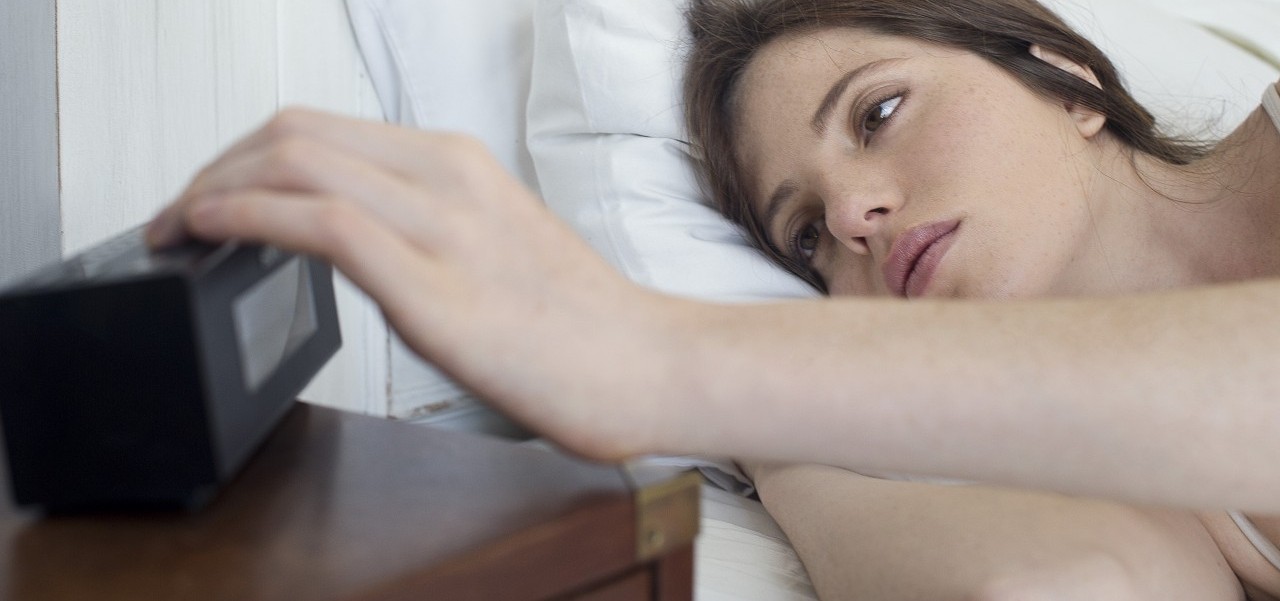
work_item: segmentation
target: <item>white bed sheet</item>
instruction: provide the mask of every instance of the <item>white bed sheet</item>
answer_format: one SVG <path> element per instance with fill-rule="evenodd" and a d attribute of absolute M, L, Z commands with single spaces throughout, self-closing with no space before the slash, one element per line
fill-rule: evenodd
<path fill-rule="evenodd" d="M 726 491 L 709 484 L 702 486 L 700 534 L 695 547 L 695 598 L 699 601 L 741 601 L 747 599 L 762 601 L 812 601 L 818 598 L 802 563 L 783 532 L 758 501 Z"/>

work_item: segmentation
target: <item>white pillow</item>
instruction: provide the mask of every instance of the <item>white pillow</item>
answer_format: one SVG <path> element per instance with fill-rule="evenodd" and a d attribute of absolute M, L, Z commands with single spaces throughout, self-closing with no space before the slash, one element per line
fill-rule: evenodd
<path fill-rule="evenodd" d="M 623 1 L 539 0 L 535 13 L 535 51 L 528 117 L 529 144 L 545 201 L 605 257 L 636 282 L 674 294 L 727 301 L 809 296 L 815 293 L 803 282 L 769 263 L 747 243 L 739 231 L 701 199 L 686 144 L 679 95 L 683 22 L 681 3 L 670 0 Z"/>
<path fill-rule="evenodd" d="M 532 187 L 537 187 L 524 139 L 525 105 L 528 94 L 533 42 L 532 14 L 535 0 L 346 0 L 352 28 L 387 121 L 412 127 L 465 132 L 482 139 L 502 163 Z"/>
<path fill-rule="evenodd" d="M 680 99 L 681 52 L 686 40 L 682 12 L 686 0 L 538 0 L 535 16 L 535 49 L 528 117 L 529 145 L 545 200 L 551 208 L 571 223 L 597 250 L 637 282 L 675 294 L 727 302 L 812 295 L 813 291 L 798 279 L 762 259 L 737 228 L 716 213 L 698 189 L 687 150 Z M 1047 3 L 1112 56 L 1136 96 L 1177 132 L 1217 135 L 1229 130 L 1257 105 L 1262 89 L 1278 77 L 1275 68 L 1196 25 L 1138 0 L 1055 0 Z M 1200 124 L 1222 117 L 1206 132 Z M 1218 2 L 1219 12 L 1231 12 Z"/>

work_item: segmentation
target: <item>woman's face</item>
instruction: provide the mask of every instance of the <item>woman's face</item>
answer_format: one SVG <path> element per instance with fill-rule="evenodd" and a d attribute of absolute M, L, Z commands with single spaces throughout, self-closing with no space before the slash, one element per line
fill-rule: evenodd
<path fill-rule="evenodd" d="M 1091 136 L 1064 104 L 1037 96 L 996 66 L 970 53 L 917 41 L 845 28 L 783 38 L 764 47 L 743 74 L 738 100 L 739 155 L 755 207 L 773 244 L 785 254 L 812 265 L 835 294 L 1001 298 L 1070 292 L 1087 254 L 1091 217 L 1086 200 L 1090 177 Z"/>

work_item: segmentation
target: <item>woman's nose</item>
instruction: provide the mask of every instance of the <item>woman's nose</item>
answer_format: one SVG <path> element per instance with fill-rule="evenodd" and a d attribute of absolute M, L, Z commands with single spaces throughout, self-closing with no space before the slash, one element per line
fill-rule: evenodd
<path fill-rule="evenodd" d="M 861 254 L 869 254 L 872 241 L 877 235 L 882 233 L 888 221 L 902 206 L 901 194 L 886 182 L 868 182 L 850 182 L 832 187 L 824 197 L 826 225 L 832 236 L 851 249 Z"/>

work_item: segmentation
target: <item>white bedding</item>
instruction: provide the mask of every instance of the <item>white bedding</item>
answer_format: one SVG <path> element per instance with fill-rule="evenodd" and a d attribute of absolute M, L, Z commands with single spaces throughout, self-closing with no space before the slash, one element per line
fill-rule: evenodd
<path fill-rule="evenodd" d="M 706 484 L 702 489 L 700 533 L 695 549 L 695 570 L 696 598 L 700 601 L 802 601 L 818 599 L 805 569 L 784 534 L 759 502 Z"/>

